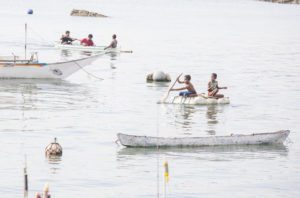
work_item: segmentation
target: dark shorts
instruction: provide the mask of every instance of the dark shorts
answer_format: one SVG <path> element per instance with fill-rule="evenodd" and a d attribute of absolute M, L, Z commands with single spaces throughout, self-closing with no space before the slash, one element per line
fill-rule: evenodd
<path fill-rule="evenodd" d="M 195 90 L 194 92 L 188 91 L 183 91 L 179 93 L 179 96 L 182 96 L 187 97 L 193 94 L 196 94 Z"/>

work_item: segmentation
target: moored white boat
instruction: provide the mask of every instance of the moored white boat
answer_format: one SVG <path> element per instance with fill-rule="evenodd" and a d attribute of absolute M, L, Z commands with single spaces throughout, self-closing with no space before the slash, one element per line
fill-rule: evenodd
<path fill-rule="evenodd" d="M 220 98 L 218 99 L 214 98 L 210 98 L 200 94 L 201 95 L 199 95 L 195 97 L 191 97 L 175 96 L 172 100 L 171 98 L 171 103 L 174 104 L 182 104 L 197 105 L 201 105 L 218 104 L 229 104 L 230 102 L 229 97 Z"/>
<path fill-rule="evenodd" d="M 64 79 L 68 77 L 72 74 L 84 67 L 90 64 L 98 58 L 104 55 L 104 52 L 96 55 L 91 56 L 83 58 L 67 61 L 62 62 L 46 63 L 41 63 L 33 61 L 24 60 L 24 61 L 20 60 L 8 61 L 0 61 L 0 78 L 21 78 L 44 79 Z"/>
<path fill-rule="evenodd" d="M 130 147 L 153 147 L 158 146 L 162 147 L 183 146 L 207 146 L 230 145 L 242 145 L 273 144 L 281 144 L 285 141 L 288 136 L 290 132 L 289 130 L 281 130 L 281 131 L 266 133 L 255 133 L 247 135 L 237 134 L 239 135 L 221 136 L 199 137 L 174 137 L 170 138 L 160 137 L 142 136 L 128 135 L 120 133 L 117 133 L 118 139 L 123 146 Z"/>

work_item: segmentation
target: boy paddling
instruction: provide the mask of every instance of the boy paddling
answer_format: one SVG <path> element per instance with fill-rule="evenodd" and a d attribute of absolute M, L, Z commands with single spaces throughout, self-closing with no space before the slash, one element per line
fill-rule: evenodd
<path fill-rule="evenodd" d="M 208 84 L 208 96 L 211 97 L 219 98 L 223 98 L 225 96 L 222 94 L 217 94 L 220 89 L 227 89 L 227 87 L 220 87 L 218 86 L 218 82 L 216 81 L 217 77 L 217 74 L 216 73 L 212 73 L 211 77 L 211 81 Z"/>
<path fill-rule="evenodd" d="M 189 75 L 185 75 L 184 77 L 184 81 L 180 81 L 179 78 L 179 76 L 176 80 L 178 83 L 183 84 L 183 83 L 187 86 L 180 88 L 174 88 L 169 90 L 172 91 L 178 91 L 187 89 L 186 90 L 188 91 L 183 91 L 179 93 L 180 96 L 189 97 L 196 96 L 197 94 L 197 93 L 194 87 L 190 81 L 191 81 L 191 76 Z"/>

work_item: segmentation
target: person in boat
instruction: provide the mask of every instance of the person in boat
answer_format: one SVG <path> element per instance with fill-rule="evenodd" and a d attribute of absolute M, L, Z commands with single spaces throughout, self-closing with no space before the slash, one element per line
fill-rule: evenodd
<path fill-rule="evenodd" d="M 116 39 L 117 38 L 116 34 L 113 34 L 112 39 L 112 40 L 109 46 L 105 47 L 104 50 L 108 49 L 109 48 L 116 48 L 117 47 L 117 43 L 118 43 Z"/>
<path fill-rule="evenodd" d="M 60 41 L 61 39 L 61 44 L 66 45 L 72 45 L 72 42 L 76 40 L 77 40 L 79 39 L 71 38 L 70 35 L 70 31 L 66 31 L 64 36 L 63 34 L 61 38 Z"/>
<path fill-rule="evenodd" d="M 93 39 L 92 41 L 93 36 L 94 35 L 90 34 L 89 33 L 88 38 L 85 38 L 81 40 L 80 44 L 84 46 L 94 46 Z"/>
<path fill-rule="evenodd" d="M 225 96 L 222 94 L 218 94 L 219 90 L 222 89 L 227 89 L 227 87 L 220 87 L 218 86 L 218 82 L 216 81 L 217 77 L 217 74 L 216 73 L 212 73 L 211 75 L 211 79 L 209 83 L 208 84 L 208 96 L 211 97 L 219 98 L 223 98 Z"/>
<path fill-rule="evenodd" d="M 183 91 L 179 93 L 180 96 L 189 97 L 197 96 L 197 93 L 193 85 L 190 81 L 191 81 L 191 76 L 189 75 L 185 75 L 184 77 L 184 81 L 180 81 L 179 78 L 176 79 L 178 83 L 183 84 L 187 85 L 186 86 L 181 88 L 175 88 L 169 90 L 171 91 L 175 91 L 186 90 L 188 91 Z"/>

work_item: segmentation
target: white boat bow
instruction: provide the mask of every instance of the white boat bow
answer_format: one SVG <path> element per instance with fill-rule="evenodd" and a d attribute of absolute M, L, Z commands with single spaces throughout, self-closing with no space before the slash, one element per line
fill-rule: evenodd
<path fill-rule="evenodd" d="M 50 63 L 46 63 L 24 62 L 0 62 L 0 78 L 21 78 L 42 79 L 64 79 L 68 77 L 72 74 L 84 67 L 89 65 L 97 59 L 106 53 L 103 52 L 96 55 L 68 61 Z"/>

